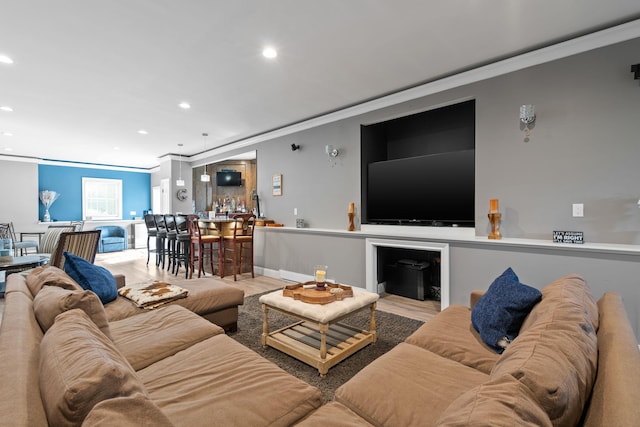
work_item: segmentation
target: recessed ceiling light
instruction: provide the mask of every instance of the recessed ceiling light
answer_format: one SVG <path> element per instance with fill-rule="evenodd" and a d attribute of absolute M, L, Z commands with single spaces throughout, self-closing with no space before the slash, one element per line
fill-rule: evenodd
<path fill-rule="evenodd" d="M 119 149 L 120 151 L 120 147 L 116 146 L 115 145 L 114 150 L 118 151 Z"/>
<path fill-rule="evenodd" d="M 143 129 L 139 129 L 141 130 L 138 130 L 138 133 L 142 135 L 147 135 L 148 133 L 149 132 Z"/>
<path fill-rule="evenodd" d="M 262 51 L 262 55 L 267 58 L 271 59 L 277 57 L 277 52 L 275 49 L 271 47 L 267 47 Z"/>
<path fill-rule="evenodd" d="M 7 112 L 13 112 L 13 108 L 12 108 L 8 106 L 0 106 L 0 110 Z"/>
<path fill-rule="evenodd" d="M 9 137 L 13 136 L 13 134 L 9 132 L 4 131 L 3 133 L 2 131 L 2 135 L 5 136 Z"/>
<path fill-rule="evenodd" d="M 13 60 L 9 57 L 5 55 L 1 55 L 0 53 L 0 63 L 11 64 L 13 64 Z"/>
<path fill-rule="evenodd" d="M 178 106 L 183 109 L 190 109 L 191 107 L 189 103 L 185 102 L 181 102 Z"/>
<path fill-rule="evenodd" d="M 9 152 L 13 150 L 12 149 L 11 147 L 6 147 L 4 150 Z"/>

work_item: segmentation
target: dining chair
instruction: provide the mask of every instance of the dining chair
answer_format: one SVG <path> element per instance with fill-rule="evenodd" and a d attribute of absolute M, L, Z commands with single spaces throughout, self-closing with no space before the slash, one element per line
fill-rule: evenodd
<path fill-rule="evenodd" d="M 192 278 L 195 267 L 196 253 L 197 249 L 198 272 L 198 278 L 205 274 L 204 267 L 204 260 L 207 256 L 209 258 L 212 274 L 215 274 L 214 261 L 214 257 L 218 255 L 222 242 L 222 238 L 220 234 L 216 235 L 212 234 L 202 234 L 199 222 L 199 217 L 196 215 L 190 215 L 188 219 L 188 224 L 190 236 L 190 271 L 189 278 Z M 223 272 L 218 273 L 222 276 Z M 219 259 L 219 264 L 222 265 Z"/>
<path fill-rule="evenodd" d="M 224 266 L 229 260 L 232 264 L 234 281 L 237 281 L 237 274 L 242 274 L 243 259 L 248 259 L 252 278 L 255 278 L 254 269 L 254 244 L 253 246 L 254 239 L 255 215 L 251 213 L 245 214 L 236 214 L 229 216 L 234 220 L 232 234 L 223 236 L 224 247 L 223 250 L 223 267 L 220 274 L 221 278 L 224 277 Z"/>
<path fill-rule="evenodd" d="M 64 270 L 65 258 L 63 254 L 67 252 L 82 258 L 92 263 L 94 263 L 99 244 L 101 234 L 101 230 L 91 230 L 89 231 L 78 231 L 64 232 L 60 234 L 58 242 L 50 260 L 48 264 Z"/>
<path fill-rule="evenodd" d="M 15 231 L 12 221 L 7 223 L 0 224 L 0 228 L 8 224 L 8 231 L 9 237 L 7 237 L 12 239 L 13 243 L 14 256 L 17 256 L 19 250 L 20 255 L 24 255 L 28 254 L 28 249 L 33 248 L 37 253 L 38 247 L 38 242 L 31 240 L 27 240 L 23 241 L 21 236 L 20 240 L 18 240 Z"/>

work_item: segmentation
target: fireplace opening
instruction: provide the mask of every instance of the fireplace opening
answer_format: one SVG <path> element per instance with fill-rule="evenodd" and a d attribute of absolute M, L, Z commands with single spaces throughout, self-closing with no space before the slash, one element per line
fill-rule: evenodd
<path fill-rule="evenodd" d="M 441 301 L 441 251 L 436 251 L 390 247 L 378 247 L 377 254 L 377 282 L 384 285 L 384 289 L 386 293 L 397 295 L 422 301 L 427 300 Z"/>

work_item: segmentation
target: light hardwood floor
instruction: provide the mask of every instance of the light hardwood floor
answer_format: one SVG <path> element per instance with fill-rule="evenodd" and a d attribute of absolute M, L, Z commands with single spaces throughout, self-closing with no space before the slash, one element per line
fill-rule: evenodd
<path fill-rule="evenodd" d="M 155 266 L 155 254 L 151 254 L 149 266 L 146 262 L 147 256 L 146 249 L 132 249 L 125 251 L 101 254 L 97 255 L 95 264 L 102 266 L 114 274 L 121 274 L 125 275 L 127 283 L 138 283 L 150 280 L 161 280 L 169 282 L 176 277 L 169 272 Z M 377 305 L 379 310 L 422 321 L 427 321 L 440 311 L 440 303 L 436 301 L 420 301 L 389 294 L 381 295 Z M 250 274 L 246 273 L 239 276 L 237 281 L 234 281 L 232 275 L 221 279 L 244 290 L 246 297 L 271 290 L 282 288 L 287 282 L 265 276 L 257 276 L 251 279 Z M 0 299 L 0 320 L 4 307 L 4 299 Z M 184 269 L 181 269 L 178 277 L 184 278 Z"/>
<path fill-rule="evenodd" d="M 127 283 L 135 283 L 150 280 L 163 280 L 169 282 L 175 276 L 170 273 L 155 266 L 155 254 L 151 254 L 149 265 L 146 264 L 147 255 L 145 249 L 138 249 L 97 255 L 96 264 L 103 266 L 113 273 L 125 274 Z M 436 301 L 419 301 L 395 295 L 382 295 L 377 305 L 379 310 L 423 321 L 428 320 L 440 311 L 440 303 Z M 265 276 L 258 276 L 251 278 L 249 273 L 243 273 L 234 283 L 232 275 L 221 279 L 244 290 L 246 296 L 252 295 L 281 288 L 288 283 L 277 279 Z M 180 270 L 179 277 L 184 278 L 184 269 Z"/>

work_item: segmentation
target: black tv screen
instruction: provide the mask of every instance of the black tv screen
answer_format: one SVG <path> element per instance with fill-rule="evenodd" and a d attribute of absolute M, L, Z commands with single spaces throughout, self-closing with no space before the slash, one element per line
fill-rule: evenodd
<path fill-rule="evenodd" d="M 233 171 L 220 171 L 216 173 L 216 182 L 217 186 L 242 186 L 241 172 Z"/>
<path fill-rule="evenodd" d="M 368 223 L 393 224 L 409 224 L 443 226 L 474 226 L 475 218 L 475 150 L 470 150 L 459 151 L 377 162 L 368 164 L 367 208 L 367 219 Z"/>

